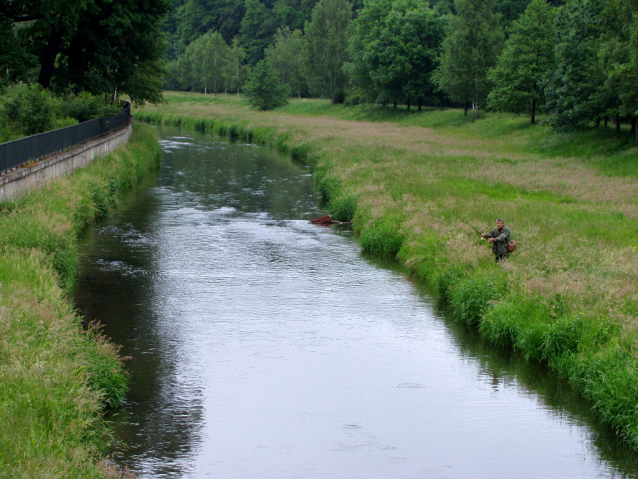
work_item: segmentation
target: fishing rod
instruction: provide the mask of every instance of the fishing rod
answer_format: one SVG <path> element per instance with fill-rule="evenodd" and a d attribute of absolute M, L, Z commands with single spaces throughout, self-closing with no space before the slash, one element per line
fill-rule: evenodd
<path fill-rule="evenodd" d="M 472 229 L 478 234 L 482 237 L 483 235 L 483 233 L 473 226 L 468 223 L 463 221 L 463 223 L 470 227 Z"/>

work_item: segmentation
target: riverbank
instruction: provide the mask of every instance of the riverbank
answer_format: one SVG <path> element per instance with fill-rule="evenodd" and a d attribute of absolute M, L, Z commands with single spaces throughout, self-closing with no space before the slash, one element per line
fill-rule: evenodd
<path fill-rule="evenodd" d="M 117 406 L 127 391 L 127 379 L 117 349 L 94 327 L 85 332 L 67 294 L 73 284 L 78 263 L 77 250 L 78 235 L 85 225 L 106 214 L 116 205 L 120 194 L 159 164 L 160 152 L 155 131 L 144 125 L 136 125 L 130 142 L 69 177 L 53 181 L 42 188 L 27 193 L 14 202 L 2 203 L 0 215 L 0 306 L 0 421 L 3 425 L 0 435 L 0 477 L 15 478 L 93 478 L 118 477 L 118 473 L 102 461 L 105 448 L 111 441 L 109 427 L 102 417 L 103 409 Z"/>
<path fill-rule="evenodd" d="M 347 219 L 352 213 L 363 251 L 399 257 L 416 274 L 434 284 L 455 309 L 460 320 L 476 326 L 495 346 L 515 348 L 531 360 L 544 362 L 575 384 L 592 403 L 600 418 L 638 449 L 638 361 L 636 353 L 638 303 L 637 198 L 638 149 L 631 147 L 628 134 L 605 130 L 557 135 L 542 125 L 530 126 L 526 119 L 493 113 L 478 122 L 455 110 L 418 112 L 377 107 L 341 107 L 317 100 L 300 100 L 274 112 L 256 112 L 234 97 L 171 93 L 168 104 L 136 111 L 137 119 L 184 126 L 271 145 L 314 165 L 318 185 L 336 219 Z M 495 265 L 490 250 L 470 226 L 488 232 L 497 217 L 504 217 L 520 247 L 505 265 Z"/>

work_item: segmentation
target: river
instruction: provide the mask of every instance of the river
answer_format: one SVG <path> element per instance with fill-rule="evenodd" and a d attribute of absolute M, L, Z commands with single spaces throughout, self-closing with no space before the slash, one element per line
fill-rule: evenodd
<path fill-rule="evenodd" d="M 349 230 L 310 225 L 308 219 L 324 214 L 308 171 L 269 149 L 162 126 L 163 167 L 124 197 L 117 213 L 88 228 L 82 243 L 82 264 L 74 300 L 81 314 L 104 323 L 106 334 L 122 347 L 132 379 L 128 399 L 112 418 L 120 445 L 116 450 L 116 461 L 144 478 L 537 478 L 599 478 L 638 477 L 638 457 L 595 420 L 575 390 L 538 365 L 530 365 L 516 355 L 486 346 L 473 330 L 457 324 L 426 285 L 412 279 L 395 263 L 362 256 Z"/>

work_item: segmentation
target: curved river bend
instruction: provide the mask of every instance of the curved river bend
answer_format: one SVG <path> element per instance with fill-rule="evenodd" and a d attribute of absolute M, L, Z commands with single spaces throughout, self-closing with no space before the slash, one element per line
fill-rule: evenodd
<path fill-rule="evenodd" d="M 621 445 L 607 429 L 596 424 L 578 395 L 555 377 L 504 352 L 490 350 L 472 332 L 453 323 L 424 285 L 415 283 L 394 265 L 364 258 L 348 232 L 312 226 L 306 220 L 322 214 L 310 174 L 269 149 L 223 141 L 208 136 L 161 127 L 164 156 L 162 170 L 126 197 L 118 213 L 87 230 L 76 303 L 81 313 L 104 323 L 107 335 L 124 348 L 133 383 L 128 401 L 113 419 L 122 444 L 117 461 L 145 478 L 589 478 L 638 477 L 636 455 Z"/>

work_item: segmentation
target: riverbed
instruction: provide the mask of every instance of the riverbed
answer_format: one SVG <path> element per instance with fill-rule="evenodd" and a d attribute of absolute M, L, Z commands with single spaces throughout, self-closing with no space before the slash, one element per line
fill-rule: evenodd
<path fill-rule="evenodd" d="M 410 278 L 397 263 L 362 256 L 350 230 L 311 225 L 307 220 L 325 213 L 309 172 L 271 149 L 161 126 L 163 161 L 161 171 L 127 194 L 116 214 L 87 229 L 83 243 L 80 279 L 74 297 L 80 313 L 103 322 L 106 334 L 122 347 L 132 379 L 128 400 L 112 418 L 120 445 L 116 450 L 116 461 L 145 478 L 587 478 L 638 477 L 637 456 L 594 419 L 576 391 L 549 372 L 510 353 L 486 346 L 471 329 L 459 325 L 427 286 Z"/>

